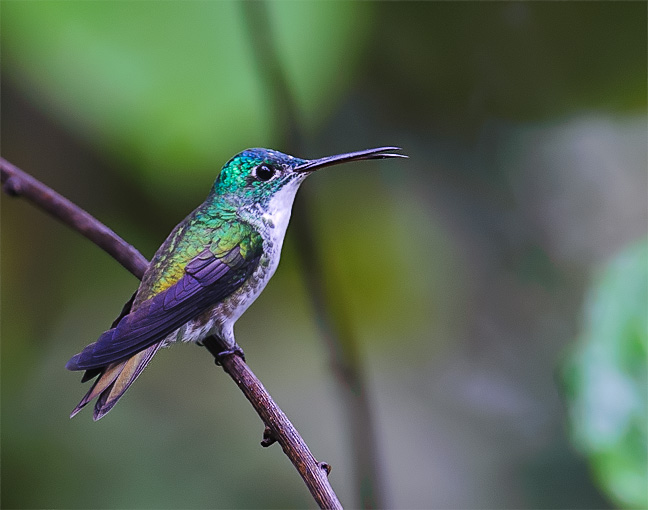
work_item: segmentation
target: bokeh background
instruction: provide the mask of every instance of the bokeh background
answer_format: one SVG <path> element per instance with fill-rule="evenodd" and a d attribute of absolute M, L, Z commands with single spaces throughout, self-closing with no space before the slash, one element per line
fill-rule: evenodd
<path fill-rule="evenodd" d="M 310 268 L 294 225 L 289 228 L 282 263 L 269 287 L 237 325 L 237 336 L 252 367 L 306 439 L 317 458 L 332 464 L 331 483 L 347 507 L 363 503 L 354 480 L 353 406 L 342 406 L 344 388 L 332 367 L 317 306 L 323 307 L 357 345 L 357 369 L 364 380 L 383 506 L 397 508 L 646 508 L 646 354 L 648 286 L 647 230 L 646 9 L 645 2 L 491 3 L 384 2 L 149 2 L 3 1 L 1 7 L 2 79 L 2 155 L 89 211 L 150 257 L 175 224 L 203 200 L 221 165 L 233 154 L 249 146 L 275 147 L 308 158 L 382 145 L 402 146 L 411 159 L 357 164 L 328 170 L 311 177 L 296 200 L 319 261 L 326 303 L 314 305 L 307 284 Z M 107 328 L 139 282 L 101 250 L 22 200 L 2 197 L 2 508 L 313 508 L 311 497 L 278 446 L 260 449 L 262 424 L 239 392 L 203 349 L 185 345 L 161 352 L 119 405 L 96 424 L 87 411 L 69 421 L 68 414 L 86 390 L 64 362 Z"/>

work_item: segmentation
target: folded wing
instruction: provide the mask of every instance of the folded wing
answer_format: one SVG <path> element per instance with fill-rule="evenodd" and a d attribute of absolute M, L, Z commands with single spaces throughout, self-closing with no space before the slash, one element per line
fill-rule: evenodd
<path fill-rule="evenodd" d="M 89 345 L 80 353 L 74 356 L 65 366 L 70 370 L 95 370 L 125 359 L 160 341 L 174 331 L 238 289 L 257 267 L 261 254 L 260 248 L 246 258 L 242 256 L 238 245 L 232 249 L 217 256 L 207 248 L 186 265 L 184 274 L 176 283 L 143 303 L 135 310 L 125 315 L 115 327 L 103 333 L 95 343 Z"/>

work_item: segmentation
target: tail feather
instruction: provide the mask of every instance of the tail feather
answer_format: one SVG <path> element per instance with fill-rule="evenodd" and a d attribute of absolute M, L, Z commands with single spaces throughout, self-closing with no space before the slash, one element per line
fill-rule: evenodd
<path fill-rule="evenodd" d="M 95 405 L 93 417 L 96 422 L 109 412 L 130 386 L 137 378 L 144 369 L 161 346 L 163 342 L 158 342 L 128 359 L 121 370 L 119 374 L 110 387 L 105 390 L 100 396 Z"/>
<path fill-rule="evenodd" d="M 102 373 L 105 369 L 105 366 L 104 368 L 92 369 L 90 369 L 86 370 L 81 380 L 81 383 L 84 383 L 94 378 Z"/>
<path fill-rule="evenodd" d="M 126 360 L 110 364 L 102 370 L 94 384 L 72 412 L 70 417 L 74 416 L 86 405 L 95 398 L 99 397 L 95 405 L 93 417 L 95 421 L 99 419 L 109 412 L 112 408 L 141 373 L 161 346 L 162 341 L 152 345 L 146 349 L 135 354 Z M 87 373 L 83 380 L 88 380 Z"/>
<path fill-rule="evenodd" d="M 126 362 L 113 363 L 102 370 L 90 389 L 71 413 L 70 418 L 74 417 L 82 408 L 112 385 L 112 384 L 118 376 Z M 90 378 L 87 371 L 82 380 L 83 383 Z"/>

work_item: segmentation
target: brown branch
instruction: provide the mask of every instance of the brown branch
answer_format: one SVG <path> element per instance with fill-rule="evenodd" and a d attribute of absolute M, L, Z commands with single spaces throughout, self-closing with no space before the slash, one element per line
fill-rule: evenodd
<path fill-rule="evenodd" d="M 275 441 L 279 443 L 285 453 L 299 472 L 320 508 L 342 509 L 341 505 L 332 489 L 328 480 L 330 466 L 325 463 L 319 463 L 312 454 L 308 447 L 295 428 L 283 412 L 274 402 L 260 381 L 248 367 L 240 356 L 232 355 L 225 357 L 222 362 L 224 370 L 230 375 L 253 406 L 267 427 L 261 445 L 269 446 Z M 202 343 L 216 356 L 226 347 L 220 344 L 214 349 L 212 344 L 217 338 L 211 336 Z"/>
<path fill-rule="evenodd" d="M 0 158 L 1 181 L 5 192 L 12 196 L 22 196 L 75 230 L 101 248 L 114 258 L 124 267 L 141 280 L 148 262 L 142 254 L 111 230 L 88 213 L 36 179 L 21 170 L 3 158 Z"/>
<path fill-rule="evenodd" d="M 210 337 L 203 342 L 248 399 L 266 426 L 263 445 L 268 446 L 274 442 L 278 442 L 301 476 L 320 508 L 341 509 L 342 507 L 328 480 L 329 466 L 316 460 L 295 428 L 242 358 L 236 355 L 218 356 L 226 348 L 217 337 Z M 88 213 L 37 180 L 4 159 L 0 157 L 0 175 L 4 191 L 11 196 L 21 196 L 60 220 L 65 224 L 83 235 L 108 253 L 140 280 L 149 262 L 141 253 Z"/>

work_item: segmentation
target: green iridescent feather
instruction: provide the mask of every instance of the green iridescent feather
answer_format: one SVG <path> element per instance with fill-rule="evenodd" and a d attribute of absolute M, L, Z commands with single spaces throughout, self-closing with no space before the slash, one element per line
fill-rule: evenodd
<path fill-rule="evenodd" d="M 236 222 L 226 221 L 222 211 L 217 217 L 210 213 L 205 206 L 201 206 L 189 215 L 186 221 L 178 225 L 156 253 L 144 277 L 133 306 L 134 309 L 141 303 L 175 284 L 185 273 L 186 266 L 205 249 L 209 249 L 216 257 L 221 258 L 238 246 L 242 257 L 246 260 L 258 256 L 262 249 L 263 241 L 259 233 L 246 223 L 240 221 Z"/>

